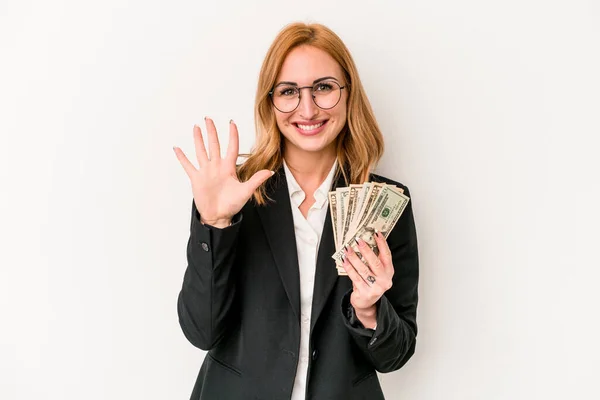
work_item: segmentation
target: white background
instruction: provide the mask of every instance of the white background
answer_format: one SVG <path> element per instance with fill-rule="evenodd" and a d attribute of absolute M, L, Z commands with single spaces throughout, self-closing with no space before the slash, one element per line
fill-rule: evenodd
<path fill-rule="evenodd" d="M 258 72 L 267 47 L 285 24 L 296 20 L 323 22 L 339 34 L 351 50 L 386 139 L 386 153 L 377 171 L 410 186 L 417 225 L 421 262 L 418 348 L 410 362 L 402 370 L 381 376 L 387 398 L 415 400 L 600 399 L 599 245 L 600 25 L 600 7 L 598 1 L 469 0 L 339 2 L 325 1 L 80 1 L 2 0 L 0 7 L 0 241 L 0 399 L 188 399 L 204 354 L 186 341 L 177 323 L 176 302 L 186 265 L 185 250 L 189 232 L 191 193 L 188 179 L 171 150 L 175 144 L 193 158 L 192 126 L 208 115 L 216 120 L 224 144 L 230 117 L 240 126 L 241 151 L 248 151 L 253 142 L 253 104 Z"/>

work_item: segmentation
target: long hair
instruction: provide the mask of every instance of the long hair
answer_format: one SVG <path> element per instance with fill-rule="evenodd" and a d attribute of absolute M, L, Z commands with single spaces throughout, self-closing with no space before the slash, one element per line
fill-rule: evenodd
<path fill-rule="evenodd" d="M 347 183 L 363 183 L 369 179 L 369 174 L 377 164 L 384 151 L 383 138 L 362 85 L 354 62 L 349 51 L 343 42 L 332 30 L 321 24 L 308 24 L 297 22 L 285 26 L 279 33 L 267 52 L 260 71 L 255 101 L 255 118 L 256 142 L 250 154 L 244 155 L 248 159 L 238 168 L 238 176 L 241 181 L 249 180 L 258 170 L 266 169 L 277 171 L 283 164 L 283 140 L 277 124 L 274 110 L 269 94 L 273 87 L 286 57 L 294 48 L 303 45 L 313 46 L 326 52 L 335 59 L 342 68 L 348 90 L 347 107 L 347 120 L 345 126 L 336 138 L 336 149 L 339 166 L 336 177 L 341 173 Z M 257 204 L 265 205 L 267 198 L 265 183 L 254 192 L 253 197 Z"/>

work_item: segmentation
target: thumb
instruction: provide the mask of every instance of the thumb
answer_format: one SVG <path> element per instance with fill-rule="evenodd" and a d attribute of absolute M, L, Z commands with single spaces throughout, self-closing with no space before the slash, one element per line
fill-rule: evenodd
<path fill-rule="evenodd" d="M 274 171 L 266 170 L 267 169 L 256 172 L 245 184 L 247 189 L 250 195 L 261 185 L 269 178 L 274 175 Z"/>

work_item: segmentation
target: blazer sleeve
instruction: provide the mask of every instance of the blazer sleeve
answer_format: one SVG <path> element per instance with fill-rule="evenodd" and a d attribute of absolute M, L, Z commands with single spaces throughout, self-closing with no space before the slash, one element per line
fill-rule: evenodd
<path fill-rule="evenodd" d="M 180 326 L 187 339 L 195 346 L 203 350 L 211 350 L 225 334 L 231 322 L 235 306 L 236 283 L 235 269 L 236 247 L 242 216 L 241 210 L 232 220 L 232 225 L 221 229 L 201 223 L 199 214 L 192 200 L 192 213 L 190 231 L 190 235 L 187 246 L 187 265 L 181 290 L 178 297 L 177 308 Z"/>
<path fill-rule="evenodd" d="M 369 360 L 377 371 L 382 373 L 389 372 L 399 369 L 411 358 L 415 351 L 417 331 L 416 316 L 418 297 L 418 289 L 419 267 L 417 238 L 411 199 L 399 220 L 387 239 L 391 252 L 395 272 L 392 281 L 392 287 L 377 301 L 377 324 L 375 330 L 366 329 L 353 316 L 353 311 L 350 301 L 351 289 L 342 299 L 341 308 L 342 318 L 354 341 L 367 360 Z M 409 189 L 404 186 L 404 193 L 410 198 Z"/>

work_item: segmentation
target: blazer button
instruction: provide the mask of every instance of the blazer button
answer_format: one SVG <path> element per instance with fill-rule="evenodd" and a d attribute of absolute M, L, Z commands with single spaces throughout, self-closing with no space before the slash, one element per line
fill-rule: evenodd
<path fill-rule="evenodd" d="M 203 242 L 201 244 L 202 249 L 206 252 L 208 252 L 209 251 L 209 247 L 207 243 Z"/>
<path fill-rule="evenodd" d="M 377 340 L 378 338 L 374 336 L 370 341 L 369 344 L 369 346 L 373 346 Z"/>
<path fill-rule="evenodd" d="M 317 359 L 318 355 L 318 351 L 316 350 L 317 349 L 313 350 L 312 356 L 312 360 L 315 361 Z"/>

